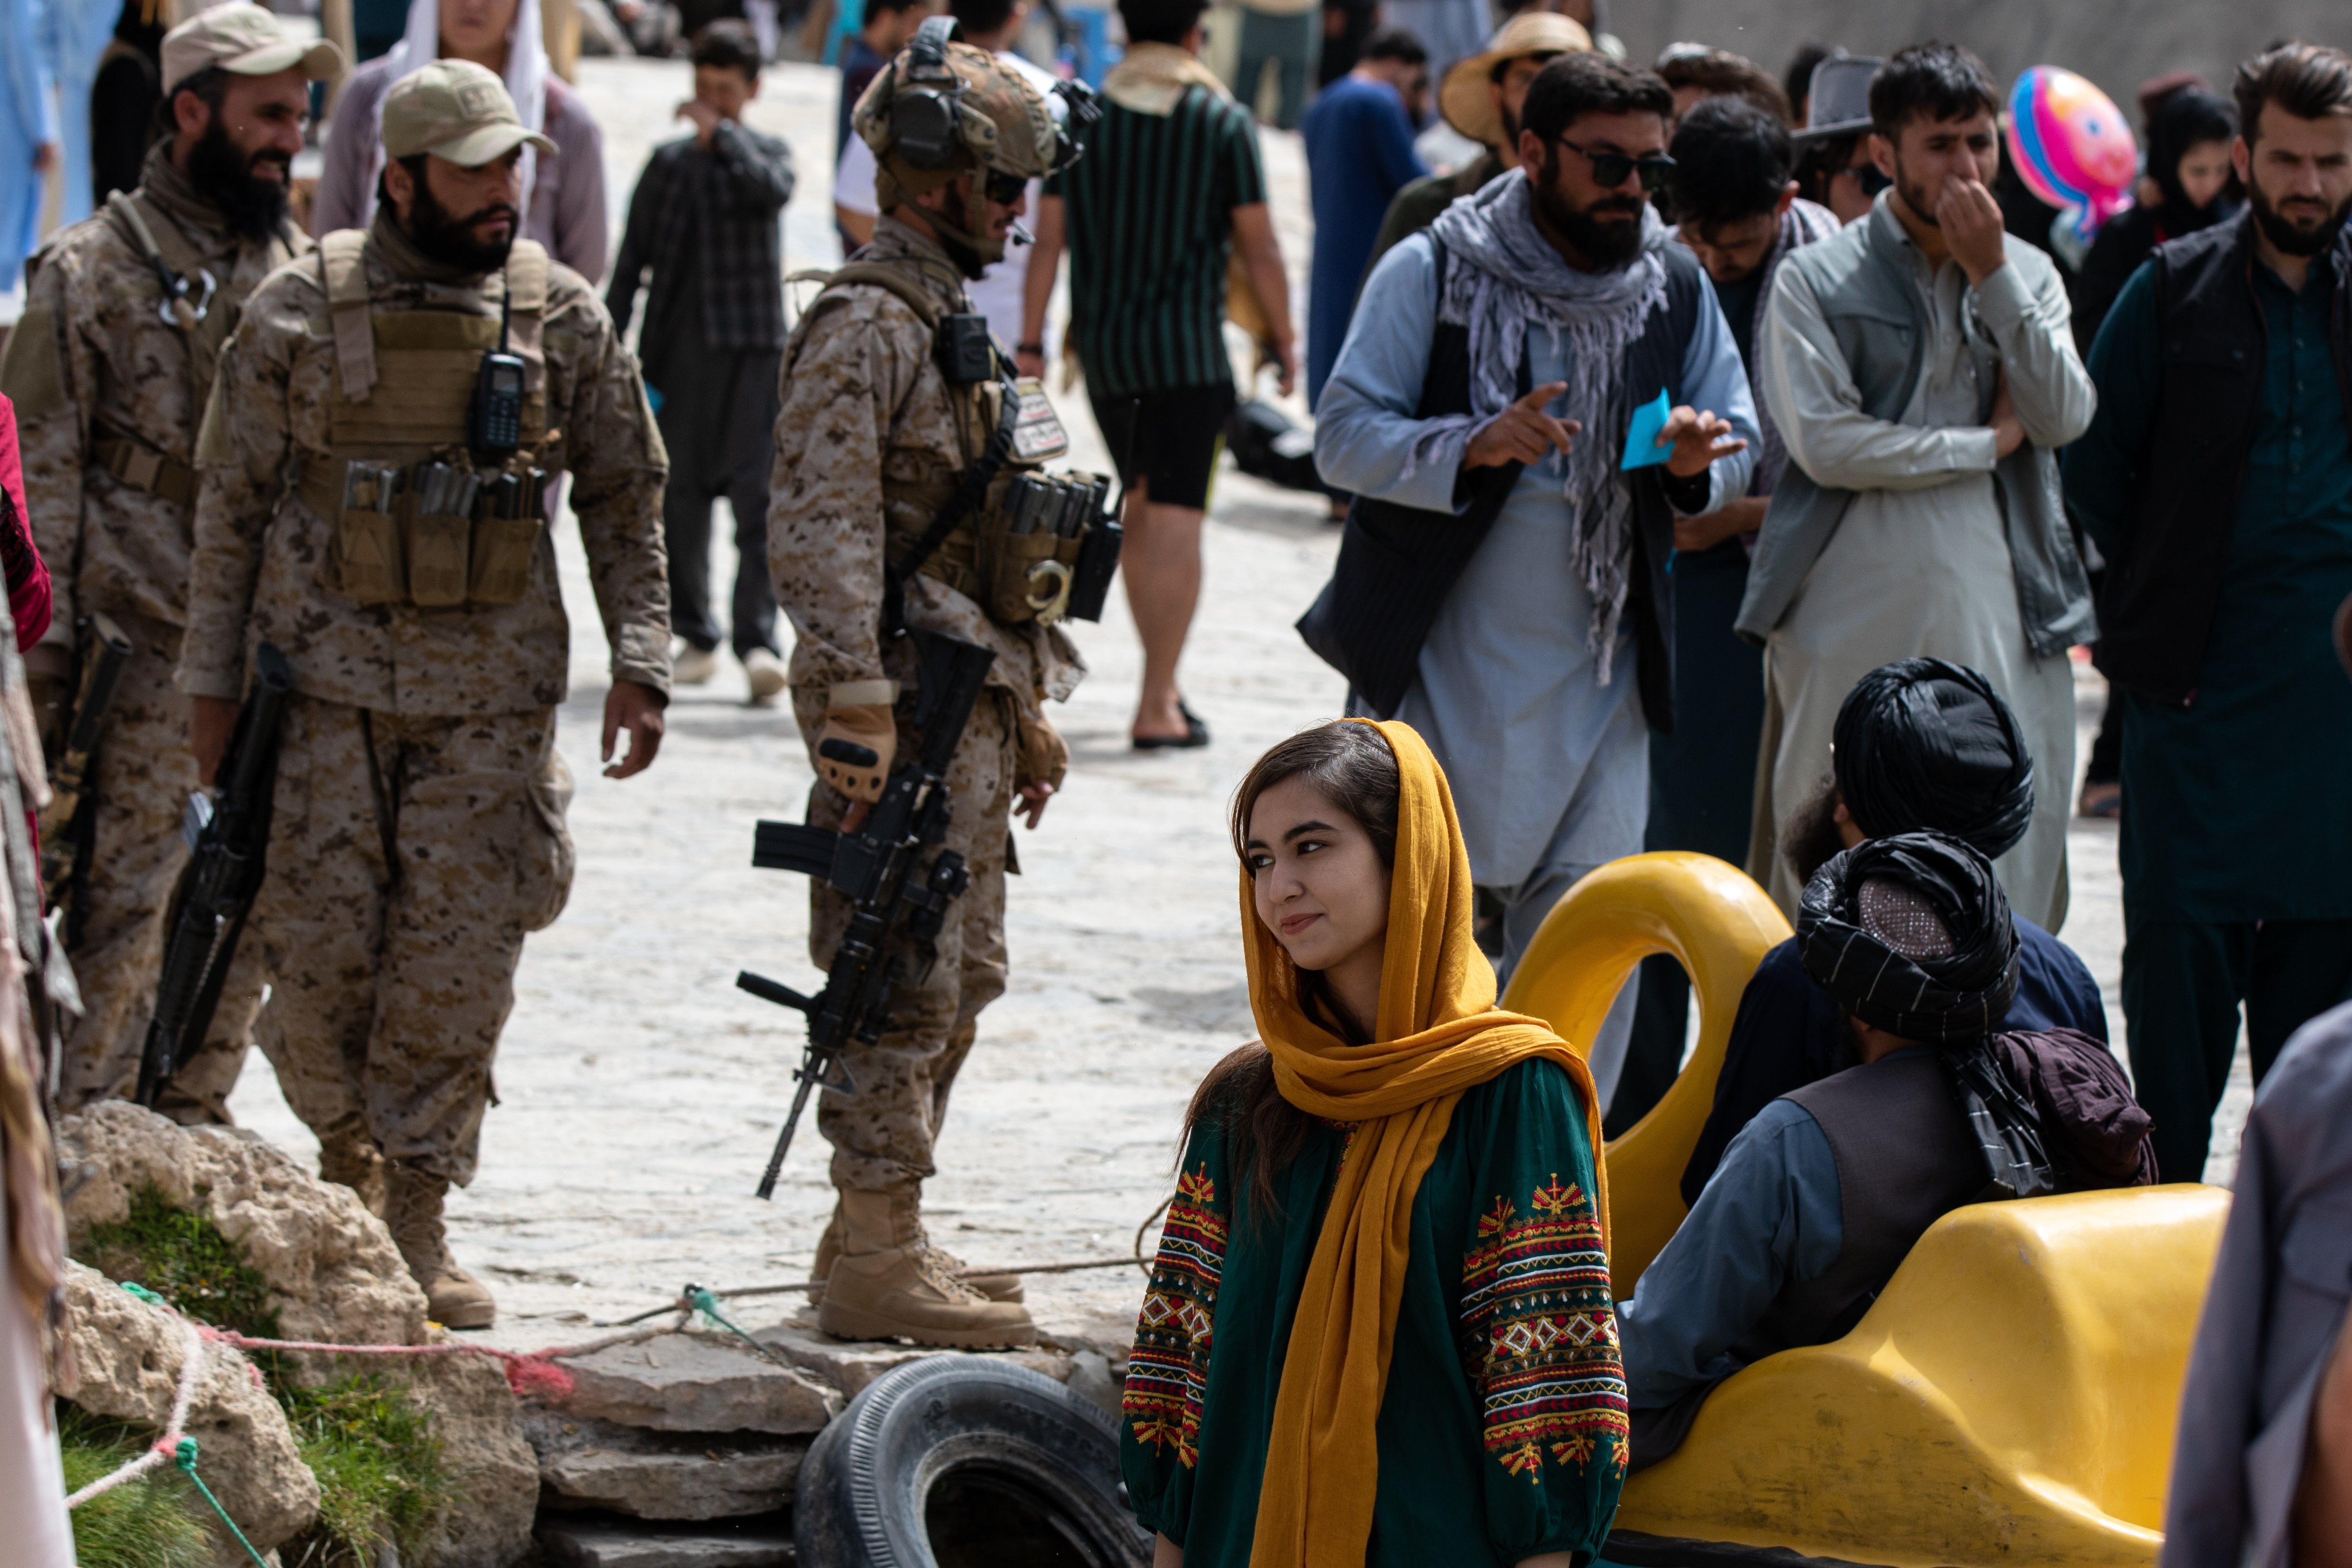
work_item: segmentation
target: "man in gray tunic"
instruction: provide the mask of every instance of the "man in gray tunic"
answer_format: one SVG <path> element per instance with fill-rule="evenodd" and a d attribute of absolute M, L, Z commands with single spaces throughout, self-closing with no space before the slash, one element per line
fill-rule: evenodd
<path fill-rule="evenodd" d="M 1848 690 L 1870 669 L 1911 656 L 1938 657 L 1981 672 L 2014 711 L 2043 788 L 2028 834 L 1996 864 L 2014 909 L 2054 933 L 2066 913 L 2065 832 L 2074 745 L 2070 647 L 2095 635 L 2088 584 L 2059 506 L 2054 453 L 2087 428 L 2096 396 L 2074 344 L 2064 287 L 2044 253 L 2007 235 L 1988 185 L 1998 168 L 1997 89 L 1980 60 L 1955 46 L 1926 43 L 1893 56 L 1870 84 L 1874 153 L 1892 183 L 1865 218 L 1790 257 L 1776 277 L 1760 340 L 1765 402 L 1790 457 L 1761 529 L 1737 630 L 1764 647 L 1767 703 L 1748 869 L 1790 911 L 1800 890 L 1777 847 L 1781 825 L 1832 771 L 1831 731 Z"/>
<path fill-rule="evenodd" d="M 1502 900 L 1505 977 L 1561 893 L 1597 865 L 1640 851 L 1648 805 L 1648 726 L 1672 726 L 1671 591 L 1665 573 L 1675 516 L 1707 512 L 1747 490 L 1756 430 L 1750 395 L 1732 337 L 1696 258 L 1674 245 L 1643 195 L 1664 178 L 1671 93 L 1654 75 L 1581 52 L 1547 64 L 1525 99 L 1517 169 L 1493 182 L 1384 256 L 1371 276 L 1318 408 L 1317 458 L 1324 478 L 1358 495 L 1333 580 L 1300 629 L 1349 679 L 1355 710 L 1403 719 L 1422 733 L 1447 771 L 1476 884 Z M 1630 986 L 1591 1054 L 1603 1103 L 1612 1092 L 1632 1013 Z M 1624 468 L 1633 411 L 1647 405 L 1663 421 Z"/>

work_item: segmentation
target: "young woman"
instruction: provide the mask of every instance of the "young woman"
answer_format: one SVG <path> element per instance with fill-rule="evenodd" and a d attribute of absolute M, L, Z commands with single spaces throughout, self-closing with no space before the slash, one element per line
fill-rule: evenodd
<path fill-rule="evenodd" d="M 1263 1037 L 1213 1068 L 1188 1110 L 1184 1150 L 1125 1386 L 1124 1475 L 1140 1522 L 1158 1535 L 1156 1568 L 1286 1568 L 1304 1563 L 1565 1568 L 1597 1552 L 1608 1531 L 1626 1465 L 1626 1396 L 1611 1297 L 1593 1083 L 1579 1054 L 1538 1021 L 1496 1010 L 1493 969 L 1474 944 L 1468 864 L 1444 773 L 1410 726 L 1344 720 L 1294 735 L 1260 759 L 1236 794 L 1232 832 L 1242 863 L 1241 916 L 1253 1009 Z"/>

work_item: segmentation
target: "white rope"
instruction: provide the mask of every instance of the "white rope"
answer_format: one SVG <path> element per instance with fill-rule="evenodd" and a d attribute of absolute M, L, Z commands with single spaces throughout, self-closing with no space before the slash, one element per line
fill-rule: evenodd
<path fill-rule="evenodd" d="M 69 1496 L 65 1502 L 70 1510 L 170 1461 L 175 1455 L 204 1366 L 205 1342 L 194 1323 L 182 1316 L 166 1313 L 184 1331 L 185 1343 L 183 1362 L 165 1432 L 148 1451 Z"/>

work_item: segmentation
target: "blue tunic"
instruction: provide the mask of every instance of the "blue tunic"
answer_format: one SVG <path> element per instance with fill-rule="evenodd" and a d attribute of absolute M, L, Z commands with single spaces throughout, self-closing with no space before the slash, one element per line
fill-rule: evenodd
<path fill-rule="evenodd" d="M 1300 128 L 1306 146 L 1315 225 L 1309 291 L 1307 389 L 1310 408 L 1316 403 L 1338 357 L 1368 259 L 1391 199 L 1405 184 L 1428 173 L 1413 148 L 1414 134 L 1397 89 L 1383 81 L 1368 80 L 1349 73 L 1325 88 L 1307 110 Z"/>
<path fill-rule="evenodd" d="M 1637 658 L 1630 615 L 1620 630 L 1610 682 L 1601 685 L 1587 638 L 1592 599 L 1570 563 L 1570 516 L 1561 458 L 1556 452 L 1523 470 L 1500 513 L 1446 600 L 1421 650 L 1416 679 L 1396 714 L 1421 733 L 1448 773 L 1475 880 L 1484 887 L 1516 887 L 1544 864 L 1597 865 L 1641 850 L 1648 801 L 1646 729 L 1637 695 Z M 1458 465 L 1467 438 L 1406 472 L 1437 315 L 1435 254 L 1425 233 L 1392 248 L 1372 272 L 1318 415 L 1317 458 L 1322 476 L 1341 488 L 1416 508 L 1454 513 Z M 1683 401 L 1717 411 L 1750 447 L 1712 464 L 1707 510 L 1748 490 L 1757 436 L 1754 405 L 1745 371 L 1708 287 L 1677 378 Z M 1565 340 L 1537 330 L 1526 335 L 1533 385 L 1566 379 Z M 1553 405 L 1551 412 L 1604 428 L 1591 411 Z"/>

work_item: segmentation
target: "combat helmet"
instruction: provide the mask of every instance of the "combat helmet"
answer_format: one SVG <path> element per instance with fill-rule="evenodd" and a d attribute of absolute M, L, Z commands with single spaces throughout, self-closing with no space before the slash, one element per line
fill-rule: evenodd
<path fill-rule="evenodd" d="M 1025 78 L 985 51 L 961 41 L 960 25 L 950 16 L 934 16 L 922 23 L 912 44 L 876 77 L 853 110 L 853 128 L 875 153 L 877 205 L 883 211 L 940 189 L 967 171 L 1005 175 L 1025 182 L 1066 167 L 1081 154 L 1085 134 L 1100 112 L 1084 84 L 1063 82 L 1055 90 L 1066 100 L 1066 123 L 1058 123 L 1045 97 Z M 987 235 L 987 178 L 974 179 L 961 226 L 927 208 L 925 218 L 954 248 L 968 251 L 980 265 L 1002 259 L 1005 242 Z"/>

